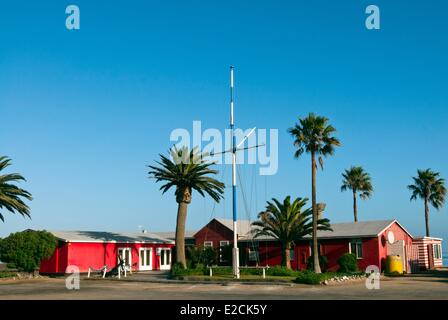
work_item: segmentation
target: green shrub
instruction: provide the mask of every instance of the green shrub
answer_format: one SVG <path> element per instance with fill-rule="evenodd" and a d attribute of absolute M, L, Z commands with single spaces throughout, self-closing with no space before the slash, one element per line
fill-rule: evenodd
<path fill-rule="evenodd" d="M 50 257 L 56 248 L 57 244 L 57 240 L 51 233 L 44 231 L 38 231 L 29 230 L 21 232 L 13 233 L 0 241 L 0 260 L 7 263 L 9 267 L 13 266 L 21 271 L 32 272 L 38 268 L 41 261 Z"/>
<path fill-rule="evenodd" d="M 311 271 L 305 270 L 307 271 L 298 272 L 297 277 L 295 280 L 296 283 L 307 284 L 320 284 L 326 280 L 327 280 L 334 277 L 336 273 L 325 272 L 327 273 L 315 273 Z"/>
<path fill-rule="evenodd" d="M 0 271 L 0 278 L 11 278 L 15 276 L 15 273 L 8 271 Z"/>
<path fill-rule="evenodd" d="M 266 274 L 270 276 L 296 276 L 297 274 L 297 272 L 293 270 L 289 269 L 288 269 L 285 267 L 277 266 L 273 266 L 275 267 L 270 267 L 270 268 L 266 270 Z M 262 272 L 262 270 L 259 271 Z"/>
<path fill-rule="evenodd" d="M 339 268 L 338 272 L 345 273 L 350 273 L 357 272 L 358 268 L 357 259 L 355 255 L 351 253 L 344 253 L 338 260 Z"/>
<path fill-rule="evenodd" d="M 319 264 L 321 268 L 321 269 L 324 273 L 327 269 L 328 264 L 328 260 L 326 256 L 322 255 L 319 255 Z M 314 264 L 313 255 L 312 255 L 308 258 L 307 263 L 307 270 L 309 270 L 313 271 L 314 269 Z"/>
<path fill-rule="evenodd" d="M 209 265 L 216 265 L 218 261 L 218 252 L 214 248 L 208 247 L 207 248 L 201 247 L 197 248 L 192 246 L 188 246 L 186 251 L 187 265 L 190 268 L 196 269 L 198 264 Z"/>
<path fill-rule="evenodd" d="M 174 263 L 171 269 L 171 276 L 177 277 L 178 276 L 198 275 L 204 275 L 206 271 L 206 270 L 203 266 L 198 264 L 196 268 L 185 268 L 179 263 Z"/>

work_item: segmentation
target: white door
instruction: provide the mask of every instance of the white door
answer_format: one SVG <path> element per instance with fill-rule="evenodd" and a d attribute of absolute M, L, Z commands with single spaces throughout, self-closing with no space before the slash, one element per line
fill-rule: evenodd
<path fill-rule="evenodd" d="M 171 249 L 167 248 L 159 248 L 160 252 L 159 258 L 160 266 L 160 270 L 170 270 L 171 264 Z"/>
<path fill-rule="evenodd" d="M 139 270 L 152 270 L 152 248 L 140 248 L 139 253 Z"/>
<path fill-rule="evenodd" d="M 132 262 L 131 248 L 119 248 L 118 251 L 117 264 L 121 263 L 120 262 L 120 257 L 123 262 L 124 262 L 126 269 L 127 270 L 131 270 Z"/>

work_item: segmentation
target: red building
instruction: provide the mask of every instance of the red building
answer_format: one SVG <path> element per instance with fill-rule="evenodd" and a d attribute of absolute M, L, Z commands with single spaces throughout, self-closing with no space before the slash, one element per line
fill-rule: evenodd
<path fill-rule="evenodd" d="M 391 255 L 401 255 L 406 273 L 418 271 L 418 244 L 414 243 L 412 235 L 396 220 L 386 220 L 382 221 L 369 221 L 345 223 L 332 223 L 332 231 L 318 231 L 318 238 L 320 254 L 326 256 L 328 260 L 327 270 L 334 271 L 339 268 L 337 261 L 342 254 L 349 252 L 353 253 L 357 256 L 359 268 L 363 270 L 370 265 L 375 265 L 384 271 L 386 256 Z M 281 265 L 281 246 L 277 240 L 269 237 L 253 238 L 251 234 L 251 229 L 250 221 L 238 221 L 238 240 L 240 251 L 240 265 L 257 265 L 268 266 Z M 193 235 L 197 246 L 213 247 L 217 249 L 226 245 L 233 245 L 233 222 L 230 220 L 215 218 Z M 290 257 L 292 269 L 306 269 L 308 260 L 311 254 L 311 238 L 309 237 L 294 244 Z"/>
<path fill-rule="evenodd" d="M 65 273 L 67 266 L 73 265 L 78 267 L 81 272 L 87 272 L 89 268 L 100 269 L 106 266 L 110 269 L 116 266 L 118 261 L 118 257 L 121 257 L 128 269 L 135 271 L 148 270 L 169 270 L 171 266 L 171 249 L 174 245 L 174 241 L 165 239 L 155 234 L 141 232 L 139 233 L 123 233 L 88 231 L 56 231 L 51 232 L 58 240 L 58 244 L 53 256 L 46 260 L 41 262 L 40 269 L 40 273 L 47 274 Z"/>

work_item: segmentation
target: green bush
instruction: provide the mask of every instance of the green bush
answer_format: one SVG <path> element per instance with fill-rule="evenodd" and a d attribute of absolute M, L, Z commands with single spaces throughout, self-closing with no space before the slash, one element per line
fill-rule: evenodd
<path fill-rule="evenodd" d="M 297 271 L 292 270 L 285 267 L 277 266 L 273 266 L 275 267 L 270 267 L 270 268 L 266 270 L 266 275 L 273 276 L 295 276 L 297 275 Z M 261 274 L 262 270 L 260 270 L 260 272 Z"/>
<path fill-rule="evenodd" d="M 196 268 L 185 268 L 179 263 L 174 263 L 171 269 L 171 276 L 179 276 L 198 275 L 204 275 L 206 271 L 206 270 L 203 266 L 198 264 Z"/>
<path fill-rule="evenodd" d="M 321 269 L 324 273 L 327 269 L 328 263 L 328 259 L 327 257 L 323 255 L 319 255 L 319 264 L 321 268 Z M 314 270 L 314 264 L 313 255 L 312 255 L 308 258 L 307 263 L 307 270 L 315 271 Z"/>
<path fill-rule="evenodd" d="M 56 248 L 57 244 L 57 240 L 51 233 L 44 231 L 38 231 L 29 230 L 21 232 L 13 233 L 0 241 L 0 260 L 7 263 L 9 267 L 13 266 L 21 271 L 32 272 L 38 268 L 41 261 L 50 257 Z"/>
<path fill-rule="evenodd" d="M 196 269 L 198 264 L 209 265 L 216 265 L 218 261 L 218 252 L 213 248 L 209 247 L 205 248 L 201 247 L 197 248 L 192 246 L 188 246 L 186 251 L 187 265 L 190 268 Z"/>
<path fill-rule="evenodd" d="M 358 268 L 357 259 L 355 255 L 351 253 L 344 253 L 338 260 L 339 268 L 338 272 L 345 273 L 350 273 L 357 272 Z"/>
<path fill-rule="evenodd" d="M 306 271 L 299 272 L 295 281 L 296 283 L 307 284 L 320 284 L 326 280 L 327 280 L 334 277 L 336 273 L 325 272 L 327 273 L 315 273 L 311 271 L 306 270 Z"/>
<path fill-rule="evenodd" d="M 16 274 L 12 272 L 8 271 L 0 271 L 0 278 L 11 278 L 15 276 Z"/>

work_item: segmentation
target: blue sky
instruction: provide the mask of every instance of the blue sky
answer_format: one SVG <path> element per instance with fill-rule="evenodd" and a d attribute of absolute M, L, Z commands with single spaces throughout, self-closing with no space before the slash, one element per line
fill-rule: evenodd
<path fill-rule="evenodd" d="M 448 178 L 446 138 L 448 49 L 446 14 L 448 7 L 445 1 L 360 1 L 129 1 L 112 4 L 108 1 L 77 1 L 69 3 L 62 1 L 0 2 L 0 153 L 13 158 L 12 170 L 21 172 L 28 180 L 23 185 L 36 198 L 31 202 L 32 220 L 5 213 L 6 222 L 0 225 L 0 237 L 25 228 L 48 229 L 135 230 L 140 226 L 152 231 L 175 230 L 176 205 L 172 191 L 162 197 L 156 184 L 147 178 L 147 166 L 170 147 L 169 134 L 176 128 L 192 129 L 192 120 L 202 120 L 202 128 L 228 128 L 228 68 L 232 63 L 236 69 L 236 125 L 243 128 L 257 127 L 279 129 L 279 171 L 275 176 L 257 177 L 254 166 L 247 165 L 240 168 L 247 197 L 247 213 L 239 194 L 239 217 L 253 220 L 269 198 L 289 196 L 310 197 L 310 161 L 308 155 L 298 160 L 293 158 L 292 138 L 285 132 L 296 120 L 312 111 L 330 118 L 343 145 L 325 164 L 325 171 L 318 171 L 318 200 L 327 203 L 327 216 L 334 222 L 353 220 L 351 194 L 339 192 L 342 171 L 352 165 L 362 165 L 372 175 L 375 191 L 373 198 L 359 203 L 360 220 L 397 218 L 412 234 L 421 235 L 424 231 L 423 203 L 409 201 L 410 194 L 406 188 L 418 168 L 432 168 Z M 195 194 L 188 215 L 188 229 L 198 229 L 212 217 L 231 217 L 231 197 L 226 191 L 226 200 L 215 207 L 211 201 Z M 445 206 L 439 213 L 432 209 L 430 219 L 432 235 L 448 238 L 448 210 Z M 65 6 L 77 3 L 81 12 L 81 30 L 69 32 L 65 27 Z M 377 4 L 381 11 L 381 30 L 368 31 L 364 26 L 366 5 Z M 218 166 L 220 178 L 230 185 L 230 166 Z"/>

